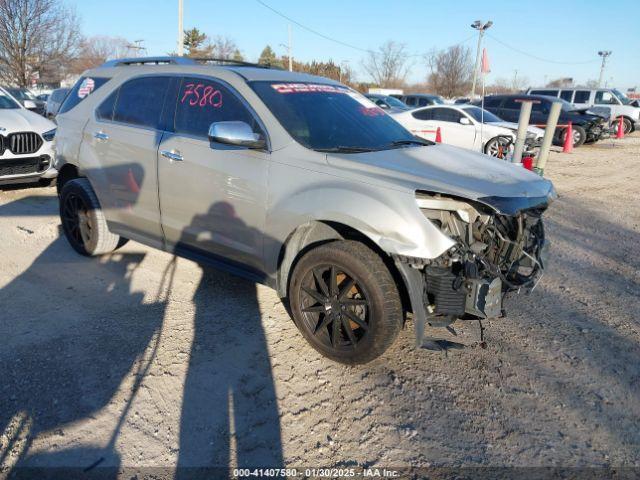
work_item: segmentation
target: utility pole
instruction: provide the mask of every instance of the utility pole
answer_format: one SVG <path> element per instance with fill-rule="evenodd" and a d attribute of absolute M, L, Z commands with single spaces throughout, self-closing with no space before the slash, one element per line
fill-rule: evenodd
<path fill-rule="evenodd" d="M 602 57 L 602 61 L 601 66 L 599 79 L 598 83 L 598 87 L 601 87 L 602 85 L 606 63 L 607 57 L 611 55 L 613 53 L 610 51 L 600 51 L 599 50 L 598 55 Z"/>
<path fill-rule="evenodd" d="M 288 24 L 288 42 L 286 45 L 281 43 L 280 46 L 285 48 L 287 50 L 288 62 L 289 71 L 293 71 L 292 56 L 292 33 L 291 26 L 292 25 Z"/>
<path fill-rule="evenodd" d="M 183 56 L 184 52 L 184 40 L 183 17 L 183 0 L 178 0 L 178 28 L 177 51 L 177 56 Z"/>
<path fill-rule="evenodd" d="M 483 36 L 485 31 L 493 25 L 493 21 L 489 21 L 483 24 L 481 20 L 477 20 L 470 26 L 479 31 L 479 35 L 478 39 L 476 59 L 473 75 L 473 80 L 470 95 L 473 98 L 475 95 L 475 90 L 477 79 L 478 72 L 480 68 L 481 50 L 481 44 Z"/>

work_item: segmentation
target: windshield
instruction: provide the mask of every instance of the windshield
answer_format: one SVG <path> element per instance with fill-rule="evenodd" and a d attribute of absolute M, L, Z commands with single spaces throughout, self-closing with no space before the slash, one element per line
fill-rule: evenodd
<path fill-rule="evenodd" d="M 10 96 L 1 91 L 0 92 L 0 109 L 19 109 L 20 105 L 15 102 Z"/>
<path fill-rule="evenodd" d="M 394 148 L 401 144 L 424 144 L 372 102 L 362 95 L 344 86 L 307 83 L 280 83 L 262 81 L 250 83 L 253 89 L 291 136 L 302 145 L 313 150 L 326 151 L 342 151 L 346 153 Z"/>
<path fill-rule="evenodd" d="M 8 89 L 9 93 L 15 98 L 19 100 L 35 100 L 35 98 L 33 94 L 27 90 L 25 89 L 21 89 L 15 88 L 13 89 Z"/>
<path fill-rule="evenodd" d="M 405 104 L 401 101 L 395 98 L 390 96 L 387 96 L 383 98 L 385 102 L 392 107 L 407 109 L 407 105 Z"/>
<path fill-rule="evenodd" d="M 484 123 L 503 122 L 504 121 L 492 113 L 488 111 L 478 107 L 474 106 L 470 106 L 461 108 L 475 120 L 480 122 L 484 119 Z"/>
<path fill-rule="evenodd" d="M 630 105 L 632 101 L 623 93 L 616 89 L 611 90 L 621 102 L 622 104 L 626 105 Z"/>

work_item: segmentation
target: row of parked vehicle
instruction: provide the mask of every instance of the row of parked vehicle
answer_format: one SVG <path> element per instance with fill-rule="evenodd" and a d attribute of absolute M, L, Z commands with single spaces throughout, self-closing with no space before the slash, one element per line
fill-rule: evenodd
<path fill-rule="evenodd" d="M 27 88 L 23 87 L 0 86 L 0 93 L 11 97 L 26 109 L 50 119 L 54 119 L 60 107 L 69 90 L 68 88 L 61 88 L 55 89 L 50 93 L 44 93 L 36 95 Z"/>
<path fill-rule="evenodd" d="M 546 126 L 551 107 L 554 102 L 560 102 L 562 108 L 554 139 L 556 144 L 564 144 L 569 123 L 571 123 L 574 147 L 603 139 L 616 132 L 621 118 L 625 133 L 630 133 L 640 126 L 640 108 L 617 89 L 606 89 L 566 88 L 562 89 L 530 89 L 523 94 L 503 95 L 490 95 L 481 100 L 460 99 L 453 104 L 447 103 L 441 96 L 425 94 L 392 95 L 368 94 L 368 98 L 374 102 L 416 135 L 429 140 L 435 140 L 438 128 L 443 142 L 500 157 L 504 157 L 514 143 L 522 100 L 532 100 L 533 104 L 526 144 L 529 154 L 535 154 L 535 149 L 539 145 Z"/>

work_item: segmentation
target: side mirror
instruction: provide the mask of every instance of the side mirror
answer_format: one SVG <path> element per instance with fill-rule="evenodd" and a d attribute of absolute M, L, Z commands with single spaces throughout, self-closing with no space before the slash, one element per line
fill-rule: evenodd
<path fill-rule="evenodd" d="M 390 109 L 390 106 L 387 104 L 381 101 L 376 104 L 381 108 L 387 110 L 385 109 Z"/>
<path fill-rule="evenodd" d="M 255 133 L 252 129 L 246 122 L 238 121 L 225 121 L 212 123 L 209 129 L 208 136 L 210 141 L 229 145 L 240 146 L 252 149 L 262 149 L 266 147 L 266 142 L 262 135 Z"/>
<path fill-rule="evenodd" d="M 469 118 L 463 116 L 459 119 L 459 123 L 463 125 L 471 125 L 471 120 L 470 122 Z"/>
<path fill-rule="evenodd" d="M 33 110 L 37 109 L 37 105 L 31 100 L 25 100 L 23 104 L 24 107 L 29 110 Z"/>

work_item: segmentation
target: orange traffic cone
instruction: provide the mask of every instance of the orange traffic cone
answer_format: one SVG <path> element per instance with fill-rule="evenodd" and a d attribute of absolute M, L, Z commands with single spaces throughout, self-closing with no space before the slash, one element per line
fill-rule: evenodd
<path fill-rule="evenodd" d="M 437 127 L 435 141 L 437 143 L 442 143 L 441 128 L 439 127 Z"/>
<path fill-rule="evenodd" d="M 573 138 L 572 123 L 570 122 L 569 121 L 566 131 L 565 139 L 563 147 L 563 153 L 572 153 L 573 149 Z"/>
<path fill-rule="evenodd" d="M 621 117 L 620 115 L 618 123 L 618 127 L 616 135 L 616 139 L 623 139 L 624 137 L 624 123 L 622 115 Z"/>

